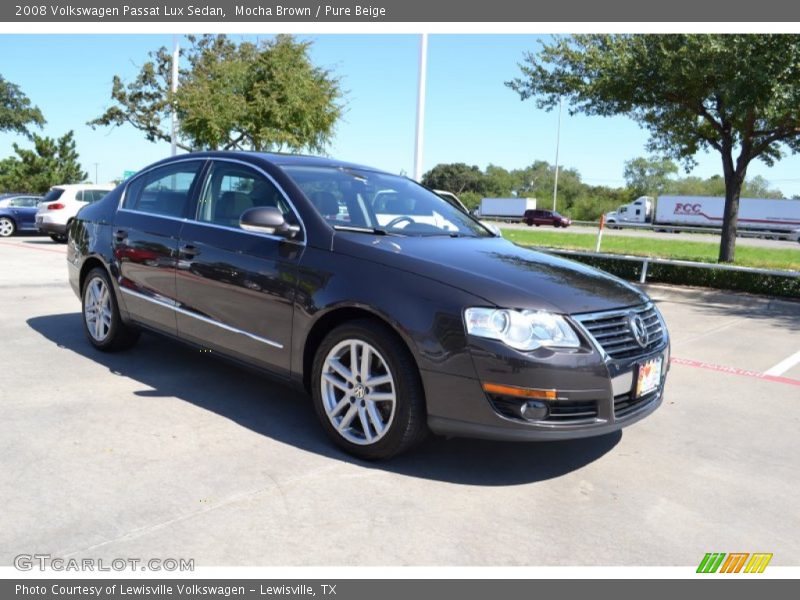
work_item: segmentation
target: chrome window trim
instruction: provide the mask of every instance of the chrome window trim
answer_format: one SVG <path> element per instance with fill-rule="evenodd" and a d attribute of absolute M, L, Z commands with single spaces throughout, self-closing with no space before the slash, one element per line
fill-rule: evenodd
<path fill-rule="evenodd" d="M 154 217 L 175 221 L 184 222 L 189 221 L 189 219 L 182 217 L 176 217 L 154 213 L 125 208 L 118 208 L 116 212 L 124 212 L 128 213 Z"/>
<path fill-rule="evenodd" d="M 121 211 L 185 222 L 190 222 L 231 231 L 238 231 L 280 241 L 287 241 L 306 246 L 308 238 L 307 228 L 298 210 L 285 191 L 272 176 L 259 166 L 239 159 L 229 158 L 208 158 L 186 157 L 169 162 L 165 164 L 155 165 L 141 171 L 126 181 L 118 203 L 117 211 Z M 152 171 L 170 165 L 197 161 L 204 162 L 198 174 L 202 173 L 209 162 L 221 161 L 239 164 L 254 169 L 267 178 L 275 187 L 285 200 L 300 224 L 303 240 L 292 239 L 287 237 L 247 231 L 239 227 L 234 227 L 201 221 L 196 217 L 200 202 L 196 203 L 194 217 L 176 217 L 141 211 L 135 209 L 123 208 L 129 187 L 134 181 Z M 201 195 L 204 187 L 200 191 Z"/>
<path fill-rule="evenodd" d="M 297 240 L 283 236 L 276 235 L 253 231 L 248 230 L 242 227 L 234 227 L 200 221 L 193 219 L 185 218 L 183 219 L 179 219 L 185 222 L 201 226 L 205 226 L 220 229 L 227 231 L 236 232 L 244 234 L 256 235 L 262 238 L 266 238 L 279 241 L 289 242 L 305 246 L 305 240 Z M 146 215 L 150 213 L 142 213 Z"/>
<path fill-rule="evenodd" d="M 124 202 L 127 196 L 128 189 L 131 184 L 151 171 L 175 164 L 179 164 L 187 162 L 199 162 L 203 163 L 199 169 L 198 174 L 202 173 L 209 159 L 208 158 L 188 157 L 171 161 L 165 164 L 161 164 L 153 165 L 137 173 L 124 182 L 124 188 L 119 199 L 117 210 L 124 210 L 135 213 L 174 219 L 181 220 L 174 217 L 141 211 L 133 209 L 123 208 Z"/>
<path fill-rule="evenodd" d="M 200 315 L 182 308 L 174 304 L 170 301 L 154 298 L 121 286 L 120 290 L 124 293 L 169 309 L 182 314 L 221 328 L 231 332 L 243 335 L 257 341 L 278 349 L 283 349 L 284 345 L 280 343 L 237 328 L 223 323 L 219 321 Z"/>

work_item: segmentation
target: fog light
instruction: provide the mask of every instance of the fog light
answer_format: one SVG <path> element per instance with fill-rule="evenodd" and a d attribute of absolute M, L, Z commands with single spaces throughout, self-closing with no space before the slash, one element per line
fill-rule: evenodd
<path fill-rule="evenodd" d="M 549 411 L 548 405 L 544 402 L 533 400 L 523 404 L 520 409 L 521 417 L 527 420 L 534 421 L 543 420 L 547 418 Z"/>

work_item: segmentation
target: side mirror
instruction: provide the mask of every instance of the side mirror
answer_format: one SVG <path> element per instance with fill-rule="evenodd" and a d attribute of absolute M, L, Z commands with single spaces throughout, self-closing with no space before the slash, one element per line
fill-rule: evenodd
<path fill-rule="evenodd" d="M 263 206 L 261 207 L 256 207 L 246 210 L 240 217 L 239 224 L 242 229 L 253 232 L 286 237 L 291 237 L 294 233 L 294 229 L 287 224 L 282 213 L 278 208 L 270 206 Z"/>

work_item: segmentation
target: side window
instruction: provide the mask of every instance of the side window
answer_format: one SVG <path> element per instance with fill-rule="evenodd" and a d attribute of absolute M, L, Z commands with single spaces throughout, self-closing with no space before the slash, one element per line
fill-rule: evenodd
<path fill-rule="evenodd" d="M 95 189 L 96 190 L 86 190 L 84 196 L 86 201 L 92 203 L 99 201 L 109 193 L 108 191 Z"/>
<path fill-rule="evenodd" d="M 190 199 L 190 194 L 194 181 L 202 166 L 203 161 L 189 161 L 165 166 L 148 172 L 134 180 L 127 187 L 122 208 L 157 215 L 179 217 L 183 215 L 184 208 Z"/>
<path fill-rule="evenodd" d="M 222 162 L 214 162 L 202 192 L 197 210 L 197 221 L 238 228 L 241 214 L 251 208 L 261 206 L 272 206 L 278 208 L 283 214 L 285 221 L 291 225 L 298 225 L 297 220 L 293 212 L 278 188 L 267 178 L 256 170 L 241 164 Z"/>
<path fill-rule="evenodd" d="M 84 191 L 82 190 L 77 190 L 75 194 L 75 200 L 82 202 L 85 201 L 84 198 Z"/>
<path fill-rule="evenodd" d="M 24 202 L 24 198 L 13 198 L 8 202 L 8 206 L 13 208 L 14 207 L 21 207 L 25 206 Z"/>

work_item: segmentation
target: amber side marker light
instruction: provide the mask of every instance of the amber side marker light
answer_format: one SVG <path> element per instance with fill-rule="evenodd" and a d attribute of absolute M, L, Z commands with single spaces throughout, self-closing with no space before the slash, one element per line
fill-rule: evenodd
<path fill-rule="evenodd" d="M 482 386 L 485 392 L 492 394 L 528 398 L 547 400 L 554 400 L 558 397 L 556 390 L 550 389 L 541 389 L 525 388 L 498 384 L 484 383 Z"/>

